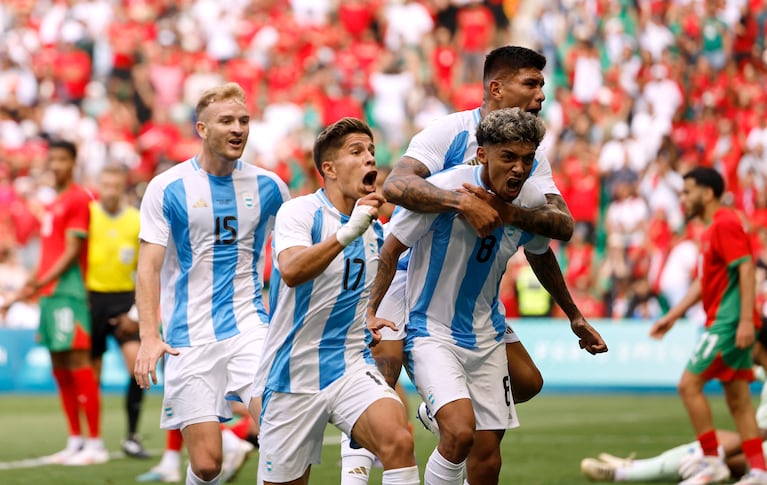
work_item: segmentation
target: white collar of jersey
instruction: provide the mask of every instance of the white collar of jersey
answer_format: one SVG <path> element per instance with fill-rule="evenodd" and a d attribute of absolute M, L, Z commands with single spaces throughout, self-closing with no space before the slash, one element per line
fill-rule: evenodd
<path fill-rule="evenodd" d="M 481 120 L 481 108 L 476 108 L 473 113 L 474 120 L 477 125 L 478 125 Z"/>
<path fill-rule="evenodd" d="M 486 186 L 482 180 L 481 175 L 483 170 L 485 169 L 486 165 L 478 165 L 474 167 L 474 174 L 475 184 L 479 186 L 488 191 L 492 192 L 489 187 Z"/>
<path fill-rule="evenodd" d="M 327 196 L 324 188 L 319 188 L 316 192 L 317 195 L 320 200 L 331 209 L 337 212 L 339 212 L 332 203 Z"/>
<path fill-rule="evenodd" d="M 199 163 L 198 158 L 198 156 L 195 156 L 190 160 L 193 167 L 196 171 L 204 171 Z M 235 170 L 241 170 L 242 168 L 242 163 L 241 159 L 237 159 L 235 163 Z"/>

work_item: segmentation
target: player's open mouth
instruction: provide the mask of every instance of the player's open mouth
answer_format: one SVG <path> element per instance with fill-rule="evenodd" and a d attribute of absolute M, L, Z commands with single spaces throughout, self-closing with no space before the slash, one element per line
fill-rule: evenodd
<path fill-rule="evenodd" d="M 240 148 L 241 147 L 243 143 L 242 139 L 230 139 L 228 143 L 232 146 L 236 148 Z"/>
<path fill-rule="evenodd" d="M 522 186 L 524 181 L 521 179 L 509 179 L 506 183 L 506 187 L 508 191 L 515 193 L 519 191 L 520 190 Z"/>
<path fill-rule="evenodd" d="M 377 176 L 377 172 L 376 170 L 372 170 L 366 174 L 365 175 L 362 180 L 364 186 L 368 187 L 372 187 L 375 188 L 375 185 Z"/>

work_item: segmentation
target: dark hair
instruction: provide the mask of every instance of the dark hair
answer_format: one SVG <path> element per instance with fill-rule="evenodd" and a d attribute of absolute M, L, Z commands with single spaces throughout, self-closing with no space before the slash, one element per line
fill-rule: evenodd
<path fill-rule="evenodd" d="M 482 119 L 477 129 L 476 136 L 479 146 L 497 145 L 507 143 L 533 143 L 537 148 L 545 134 L 545 126 L 543 122 L 538 116 L 524 111 L 517 107 L 494 110 Z"/>
<path fill-rule="evenodd" d="M 546 65 L 546 58 L 541 54 L 535 51 L 525 47 L 512 45 L 500 47 L 493 50 L 486 56 L 484 65 L 483 76 L 483 81 L 486 85 L 492 80 L 498 77 L 501 72 L 506 71 L 507 75 L 516 73 L 519 69 L 532 68 L 542 71 Z"/>
<path fill-rule="evenodd" d="M 724 191 L 724 179 L 718 171 L 712 168 L 706 167 L 695 167 L 684 175 L 682 179 L 691 179 L 698 186 L 712 189 L 715 198 L 719 199 L 722 195 Z"/>
<path fill-rule="evenodd" d="M 75 144 L 69 141 L 65 140 L 55 140 L 48 143 L 48 150 L 55 149 L 62 149 L 67 151 L 73 159 L 77 159 L 77 149 Z"/>
<path fill-rule="evenodd" d="M 347 135 L 354 133 L 359 133 L 368 135 L 372 141 L 373 137 L 372 131 L 366 123 L 356 118 L 346 117 L 326 127 L 316 138 L 313 149 L 313 157 L 317 169 L 323 177 L 322 162 L 335 157 L 335 152 L 341 148 Z"/>

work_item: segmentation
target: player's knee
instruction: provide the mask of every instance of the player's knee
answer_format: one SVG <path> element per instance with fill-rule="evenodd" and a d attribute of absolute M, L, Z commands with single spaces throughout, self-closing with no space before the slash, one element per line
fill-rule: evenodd
<path fill-rule="evenodd" d="M 458 425 L 449 427 L 440 427 L 440 448 L 447 453 L 444 456 L 455 463 L 462 461 L 467 457 L 474 443 L 474 429 L 469 426 Z"/>
<path fill-rule="evenodd" d="M 221 472 L 221 464 L 211 459 L 207 460 L 198 460 L 198 463 L 192 464 L 192 471 L 198 478 L 204 481 L 210 481 L 218 477 Z M 203 461 L 200 464 L 199 461 Z"/>
<path fill-rule="evenodd" d="M 408 460 L 414 456 L 414 445 L 413 438 L 409 431 L 406 427 L 402 427 L 391 433 L 390 437 L 383 441 L 380 446 L 379 458 L 385 467 L 390 463 L 400 463 L 404 460 Z"/>

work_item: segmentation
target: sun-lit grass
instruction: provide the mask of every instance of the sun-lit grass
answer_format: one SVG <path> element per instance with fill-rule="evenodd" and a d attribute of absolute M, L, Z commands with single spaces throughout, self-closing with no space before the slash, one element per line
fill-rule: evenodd
<path fill-rule="evenodd" d="M 522 427 L 507 432 L 503 445 L 504 462 L 500 484 L 576 485 L 590 483 L 578 473 L 581 458 L 605 451 L 620 455 L 636 452 L 639 457 L 650 456 L 670 447 L 694 439 L 691 428 L 677 395 L 544 394 L 518 407 Z M 63 447 L 66 436 L 65 425 L 56 397 L 52 395 L 0 395 L 0 485 L 26 484 L 104 484 L 115 485 L 136 483 L 135 477 L 156 463 L 157 459 L 144 461 L 117 456 L 108 464 L 86 467 L 41 466 L 30 468 L 4 469 L 6 463 L 51 454 Z M 108 394 L 103 400 L 103 432 L 107 447 L 117 455 L 125 426 L 122 397 Z M 160 395 L 152 392 L 146 400 L 141 425 L 145 443 L 158 457 L 164 445 L 165 433 L 158 429 Z M 311 484 L 333 484 L 339 482 L 339 447 L 335 439 L 323 449 L 323 464 L 312 468 Z M 427 458 L 436 444 L 436 439 L 415 422 L 417 459 L 422 473 Z M 721 395 L 713 395 L 712 399 L 717 426 L 733 429 Z M 255 484 L 257 458 L 254 454 L 240 473 L 236 483 Z M 381 470 L 373 472 L 370 483 L 381 483 Z M 330 428 L 327 436 L 337 436 L 336 429 Z M 410 405 L 414 412 L 417 401 L 414 396 Z"/>

